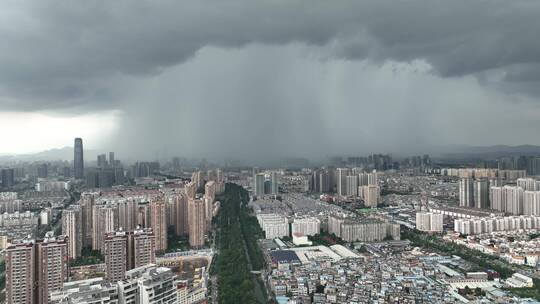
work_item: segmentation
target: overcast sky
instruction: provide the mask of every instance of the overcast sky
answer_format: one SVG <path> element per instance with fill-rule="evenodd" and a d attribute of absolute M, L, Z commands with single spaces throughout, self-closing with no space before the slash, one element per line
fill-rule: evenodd
<path fill-rule="evenodd" d="M 540 144 L 540 1 L 363 1 L 291 0 L 254 1 L 250 0 L 168 1 L 39 1 L 5 0 L 0 8 L 0 153 L 23 153 L 72 145 L 74 136 L 83 136 L 86 148 L 113 150 L 125 158 L 153 158 L 157 155 L 257 159 L 290 156 L 324 157 L 331 154 L 361 154 L 373 152 L 404 154 L 420 152 L 428 147 L 450 144 L 490 145 L 495 144 Z"/>

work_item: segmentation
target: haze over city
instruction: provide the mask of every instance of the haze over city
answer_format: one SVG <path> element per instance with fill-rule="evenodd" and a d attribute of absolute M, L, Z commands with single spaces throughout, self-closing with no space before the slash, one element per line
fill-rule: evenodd
<path fill-rule="evenodd" d="M 436 5 L 422 1 L 345 1 L 338 3 L 323 1 L 257 1 L 240 1 L 166 2 L 159 3 L 118 1 L 74 2 L 5 1 L 2 5 L 0 31 L 3 43 L 0 53 L 0 128 L 9 130 L 0 144 L 0 153 L 27 153 L 70 146 L 74 137 L 84 137 L 88 148 L 99 150 L 113 149 L 129 159 L 154 159 L 157 152 L 172 155 L 259 160 L 291 156 L 317 158 L 325 155 L 382 152 L 406 155 L 449 144 L 490 145 L 540 144 L 538 139 L 540 111 L 538 73 L 540 45 L 535 37 L 540 24 L 538 17 L 539 3 L 523 1 L 438 1 Z"/>

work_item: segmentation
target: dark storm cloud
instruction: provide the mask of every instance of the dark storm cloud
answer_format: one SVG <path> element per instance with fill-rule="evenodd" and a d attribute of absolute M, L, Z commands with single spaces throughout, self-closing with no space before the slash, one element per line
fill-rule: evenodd
<path fill-rule="evenodd" d="M 408 61 L 423 59 L 433 66 L 433 71 L 445 77 L 468 75 L 492 69 L 512 67 L 513 74 L 530 75 L 529 71 L 520 72 L 520 67 L 540 62 L 540 40 L 536 38 L 540 25 L 540 3 L 524 1 L 319 1 L 9 1 L 2 4 L 0 35 L 2 42 L 0 53 L 0 103 L 3 107 L 26 110 L 74 107 L 91 108 L 109 108 L 123 91 L 126 79 L 158 74 L 169 67 L 184 62 L 195 55 L 202 47 L 212 46 L 238 48 L 250 43 L 277 45 L 300 43 L 326 48 L 330 56 L 383 62 L 387 60 Z"/>
<path fill-rule="evenodd" d="M 104 147 L 117 150 L 125 158 L 152 158 L 157 154 L 235 158 L 259 160 L 287 156 L 304 156 L 320 158 L 337 153 L 397 152 L 402 154 L 423 152 L 425 147 L 450 143 L 485 144 L 510 144 L 531 143 L 539 132 L 540 103 L 535 102 L 540 93 L 540 41 L 537 37 L 540 29 L 540 1 L 387 1 L 327 0 L 289 1 L 208 0 L 204 1 L 32 1 L 9 0 L 0 4 L 0 111 L 43 111 L 53 115 L 73 115 L 111 111 L 118 120 L 117 133 Z"/>

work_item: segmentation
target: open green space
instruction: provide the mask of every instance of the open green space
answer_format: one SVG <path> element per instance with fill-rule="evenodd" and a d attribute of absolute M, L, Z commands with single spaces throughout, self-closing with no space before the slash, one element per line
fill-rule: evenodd
<path fill-rule="evenodd" d="M 255 228 L 250 225 L 251 220 L 247 218 L 247 208 L 245 205 L 249 199 L 247 191 L 240 186 L 228 183 L 226 187 L 225 193 L 218 198 L 221 203 L 220 211 L 217 216 L 216 225 L 216 239 L 218 252 L 216 259 L 215 269 L 211 270 L 218 274 L 218 299 L 220 304 L 237 303 L 246 303 L 248 304 L 265 303 L 265 301 L 260 299 L 258 300 L 255 292 L 256 282 L 253 278 L 251 272 L 248 253 L 250 246 L 257 246 L 256 242 L 252 245 L 248 245 L 254 238 L 243 235 L 243 229 L 247 232 Z M 242 222 L 247 223 L 248 228 L 242 228 Z M 256 262 L 256 249 L 253 248 L 254 259 Z M 245 211 L 246 215 L 242 215 Z"/>

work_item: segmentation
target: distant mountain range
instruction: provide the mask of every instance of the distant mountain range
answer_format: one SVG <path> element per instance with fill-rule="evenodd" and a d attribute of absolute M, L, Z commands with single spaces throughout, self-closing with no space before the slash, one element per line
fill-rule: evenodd
<path fill-rule="evenodd" d="M 73 147 L 67 147 L 60 148 L 56 148 L 35 153 L 23 154 L 6 154 L 0 155 L 0 162 L 15 161 L 60 161 L 67 160 L 71 161 L 74 157 L 74 152 Z M 99 151 L 94 150 L 90 150 L 84 149 L 84 155 L 85 159 L 96 159 Z"/>
<path fill-rule="evenodd" d="M 435 157 L 457 159 L 490 159 L 507 156 L 530 155 L 536 155 L 540 156 L 540 146 L 534 145 L 522 145 L 514 146 L 504 145 L 482 146 L 458 145 L 446 145 L 442 146 L 437 146 L 425 151 Z M 16 161 L 46 161 L 73 160 L 73 147 L 65 147 L 61 148 L 56 148 L 35 153 L 23 154 L 0 154 L 0 163 Z M 84 149 L 84 156 L 85 160 L 95 160 L 98 154 L 102 153 L 101 151 Z"/>

